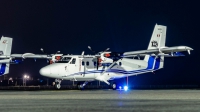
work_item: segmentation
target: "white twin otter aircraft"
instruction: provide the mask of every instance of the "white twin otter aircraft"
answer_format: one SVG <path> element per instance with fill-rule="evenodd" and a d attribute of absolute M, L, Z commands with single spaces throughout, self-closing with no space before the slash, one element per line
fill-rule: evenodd
<path fill-rule="evenodd" d="M 56 81 L 55 87 L 60 90 L 61 86 L 61 81 L 63 80 L 82 81 L 86 81 L 82 84 L 78 83 L 78 89 L 82 89 L 88 82 L 98 80 L 104 82 L 109 85 L 111 85 L 112 89 L 117 89 L 117 83 L 114 82 L 114 79 L 126 77 L 141 74 L 155 71 L 159 69 L 163 68 L 164 62 L 164 57 L 174 57 L 185 56 L 179 52 L 186 51 L 190 54 L 190 50 L 194 50 L 192 48 L 185 46 L 165 47 L 166 33 L 166 26 L 158 25 L 156 24 L 150 41 L 147 50 L 143 50 L 127 52 L 111 52 L 106 50 L 102 52 L 100 52 L 96 55 L 84 55 L 84 51 L 81 55 L 65 55 L 61 54 L 47 55 L 39 55 L 30 53 L 20 54 L 10 54 L 11 50 L 11 47 L 3 47 L 1 46 L 0 50 L 2 50 L 0 57 L 4 59 L 0 61 L 1 65 L 0 74 L 1 75 L 9 73 L 8 68 L 9 70 L 9 63 L 16 63 L 16 61 L 12 59 L 16 58 L 39 58 L 50 59 L 51 64 L 48 65 L 40 69 L 40 74 L 47 77 L 55 78 L 55 83 Z M 5 40 L 1 39 L 1 44 L 9 44 L 4 42 Z M 11 46 L 12 44 L 12 38 L 7 38 L 11 40 Z M 10 48 L 10 50 L 4 50 Z M 145 59 L 139 59 L 143 57 Z M 92 50 L 89 46 L 87 47 Z M 6 38 L 8 37 L 1 37 Z"/>

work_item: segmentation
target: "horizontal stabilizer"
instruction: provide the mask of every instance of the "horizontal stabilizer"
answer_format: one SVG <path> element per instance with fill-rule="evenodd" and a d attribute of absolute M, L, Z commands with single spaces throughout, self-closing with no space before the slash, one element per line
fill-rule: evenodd
<path fill-rule="evenodd" d="M 185 46 L 178 46 L 176 47 L 167 47 L 155 49 L 142 50 L 138 51 L 125 52 L 123 55 L 123 57 L 131 57 L 136 56 L 140 55 L 138 56 L 153 55 L 160 55 L 160 56 L 164 54 L 164 56 L 170 56 L 168 55 L 172 53 L 174 56 L 182 56 L 184 55 L 179 53 L 182 51 L 194 50 L 192 48 Z M 178 54 L 175 53 L 178 52 Z"/>
<path fill-rule="evenodd" d="M 154 55 L 156 54 L 152 54 L 149 56 L 158 56 L 171 57 L 176 57 L 185 56 L 185 55 L 179 52 L 175 52 L 172 54 L 160 54 Z M 139 55 L 131 55 L 123 56 L 124 58 L 129 57 L 144 57 L 149 54 L 141 54 Z"/>

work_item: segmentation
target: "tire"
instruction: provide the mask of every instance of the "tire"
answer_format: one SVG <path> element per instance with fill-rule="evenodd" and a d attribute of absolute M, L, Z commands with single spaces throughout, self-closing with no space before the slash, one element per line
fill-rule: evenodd
<path fill-rule="evenodd" d="M 60 84 L 56 84 L 55 87 L 56 89 L 60 89 L 61 87 L 61 85 Z"/>
<path fill-rule="evenodd" d="M 115 90 L 117 89 L 117 83 L 112 83 L 112 89 Z"/>
<path fill-rule="evenodd" d="M 80 90 L 82 88 L 80 87 L 81 83 L 79 81 L 77 84 L 77 89 Z"/>
<path fill-rule="evenodd" d="M 78 91 L 79 90 L 81 89 L 80 84 L 77 85 L 77 86 Z"/>
<path fill-rule="evenodd" d="M 83 90 L 85 88 L 80 84 L 78 84 L 77 87 L 78 90 Z"/>

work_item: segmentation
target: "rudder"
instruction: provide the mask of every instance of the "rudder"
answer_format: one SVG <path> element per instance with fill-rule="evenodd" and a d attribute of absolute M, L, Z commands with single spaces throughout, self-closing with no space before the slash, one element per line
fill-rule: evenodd
<path fill-rule="evenodd" d="M 10 56 L 11 55 L 12 43 L 12 38 L 7 37 L 3 37 L 3 35 L 0 41 L 0 55 L 5 55 Z M 2 63 L 0 63 L 0 76 L 6 74 L 10 73 L 9 72 L 9 68 L 10 64 Z"/>
<path fill-rule="evenodd" d="M 158 25 L 156 24 L 154 28 L 153 33 L 152 35 L 147 49 L 149 50 L 150 49 L 159 49 L 163 47 L 165 47 L 166 37 L 166 33 L 167 27 L 162 25 Z M 164 62 L 164 56 L 160 56 L 162 57 L 158 57 L 154 59 L 154 65 L 153 63 L 154 67 L 152 69 L 156 70 L 157 69 L 163 68 Z M 147 63 L 150 57 L 150 55 L 146 55 L 144 59 Z"/>

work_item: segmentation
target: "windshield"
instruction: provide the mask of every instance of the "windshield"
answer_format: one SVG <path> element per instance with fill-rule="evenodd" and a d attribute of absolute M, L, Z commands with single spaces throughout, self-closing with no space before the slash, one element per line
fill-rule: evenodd
<path fill-rule="evenodd" d="M 56 62 L 57 63 L 68 63 L 71 59 L 71 57 L 63 57 L 62 59 Z"/>

